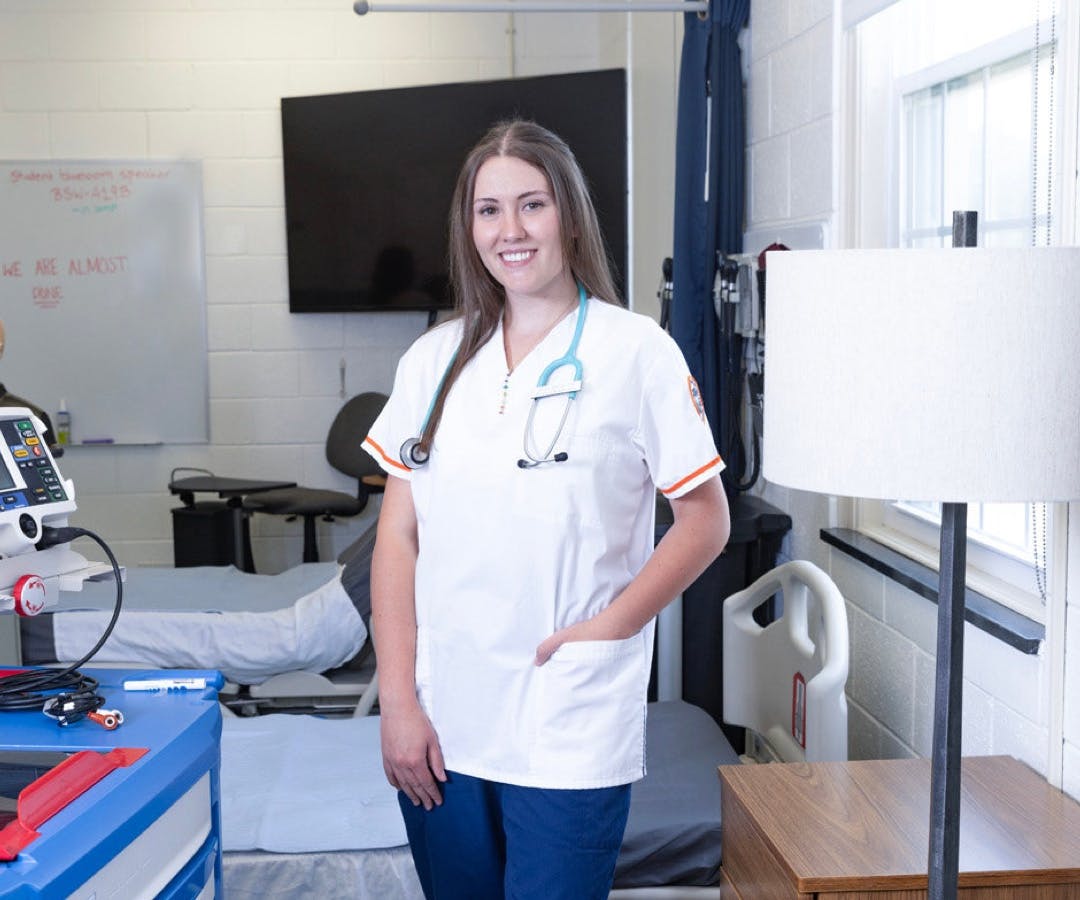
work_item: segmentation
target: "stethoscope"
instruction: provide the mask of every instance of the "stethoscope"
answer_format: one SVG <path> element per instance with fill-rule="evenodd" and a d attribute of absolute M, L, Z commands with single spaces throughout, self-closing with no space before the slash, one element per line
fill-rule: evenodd
<path fill-rule="evenodd" d="M 578 283 L 579 301 L 575 331 L 567 351 L 560 357 L 549 363 L 541 373 L 531 397 L 532 402 L 526 423 L 523 439 L 524 457 L 517 460 L 517 467 L 524 469 L 534 468 L 546 463 L 567 461 L 569 455 L 565 452 L 552 453 L 562 434 L 573 401 L 582 387 L 583 368 L 577 352 L 587 312 L 587 299 L 583 285 Z M 534 454 L 531 438 L 535 414 L 540 400 L 556 396 L 564 396 L 565 402 L 556 432 L 542 453 Z M 420 446 L 420 437 L 412 437 L 403 442 L 400 451 L 401 462 L 411 469 L 419 469 L 428 462 L 431 454 Z M 456 359 L 456 352 L 443 374 L 437 387 L 420 429 L 421 436 L 428 424 L 444 382 Z M 552 385 L 550 380 L 554 373 L 565 366 L 573 369 L 573 381 Z"/>

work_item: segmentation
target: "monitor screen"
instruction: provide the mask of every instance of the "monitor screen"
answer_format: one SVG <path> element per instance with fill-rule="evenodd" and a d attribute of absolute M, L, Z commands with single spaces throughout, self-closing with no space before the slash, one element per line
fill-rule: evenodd
<path fill-rule="evenodd" d="M 0 425 L 0 439 L 8 447 L 8 451 L 12 453 L 23 447 L 21 432 L 16 426 L 16 420 L 5 420 Z M 0 492 L 12 489 L 16 483 L 13 470 L 9 470 L 9 464 L 5 455 L 0 453 Z M 27 420 L 18 420 L 26 425 L 31 425 Z"/>
<path fill-rule="evenodd" d="M 15 481 L 12 472 L 8 470 L 8 465 L 3 455 L 0 455 L 0 491 L 4 491 L 9 490 L 15 486 Z"/>
<path fill-rule="evenodd" d="M 623 291 L 627 255 L 626 72 L 618 69 L 559 75 L 290 98 L 281 101 L 290 311 L 295 312 L 330 312 L 397 309 L 438 309 L 450 306 L 446 257 L 447 218 L 455 179 L 466 154 L 495 121 L 515 116 L 531 119 L 565 138 L 585 172 L 615 270 L 617 286 Z"/>

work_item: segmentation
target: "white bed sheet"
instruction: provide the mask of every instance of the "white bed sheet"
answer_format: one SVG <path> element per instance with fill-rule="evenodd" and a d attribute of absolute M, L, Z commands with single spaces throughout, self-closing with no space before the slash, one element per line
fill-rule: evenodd
<path fill-rule="evenodd" d="M 333 564 L 317 586 L 310 587 L 311 572 L 299 580 L 289 575 L 258 576 L 227 569 L 130 570 L 124 593 L 132 596 L 132 603 L 124 607 L 109 639 L 93 659 L 100 664 L 133 664 L 161 668 L 218 669 L 228 680 L 243 684 L 258 684 L 277 673 L 294 670 L 322 672 L 344 664 L 359 652 L 368 637 L 364 622 L 342 584 L 340 568 Z M 104 631 L 112 613 L 99 608 L 78 609 L 79 604 L 92 607 L 105 605 L 99 601 L 68 594 L 64 609 L 53 614 L 52 620 L 56 657 L 63 662 L 81 659 Z M 94 586 L 114 591 L 113 583 Z"/>
<path fill-rule="evenodd" d="M 224 851 L 260 850 L 281 853 L 318 852 L 360 848 L 384 848 L 405 845 L 407 838 L 395 791 L 387 781 L 382 767 L 378 716 L 336 719 L 278 714 L 251 717 L 226 717 L 223 722 L 221 783 L 222 807 L 222 842 Z"/>

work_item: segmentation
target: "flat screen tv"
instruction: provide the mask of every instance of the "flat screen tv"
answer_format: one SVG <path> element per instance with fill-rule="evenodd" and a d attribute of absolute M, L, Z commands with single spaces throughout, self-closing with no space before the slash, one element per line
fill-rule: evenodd
<path fill-rule="evenodd" d="M 451 305 L 446 262 L 447 217 L 454 183 L 465 155 L 495 121 L 514 116 L 528 117 L 562 136 L 574 151 L 587 177 L 621 290 L 625 275 L 627 247 L 627 185 L 625 71 L 618 69 L 558 75 L 289 98 L 281 101 L 290 312 L 330 312 L 402 309 L 438 310 Z"/>

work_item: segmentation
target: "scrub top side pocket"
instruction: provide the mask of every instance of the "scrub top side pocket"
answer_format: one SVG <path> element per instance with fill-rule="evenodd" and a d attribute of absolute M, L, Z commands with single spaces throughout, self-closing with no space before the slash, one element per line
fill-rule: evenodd
<path fill-rule="evenodd" d="M 538 671 L 537 721 L 530 765 L 539 777 L 546 780 L 549 774 L 559 773 L 567 787 L 600 787 L 626 783 L 642 777 L 644 766 L 644 725 L 648 670 L 646 634 L 642 632 L 624 640 L 568 642 L 562 645 Z"/>

